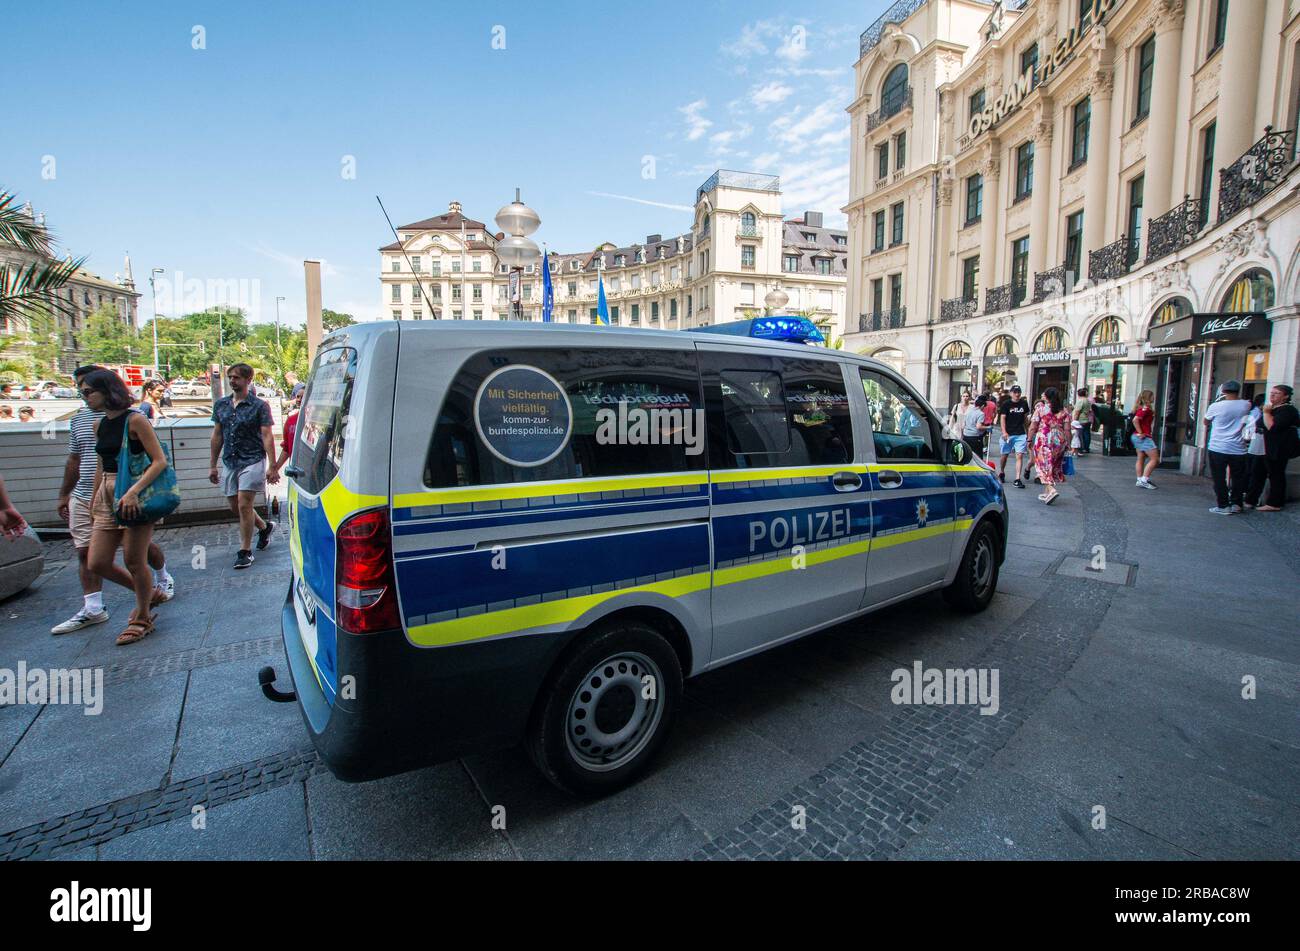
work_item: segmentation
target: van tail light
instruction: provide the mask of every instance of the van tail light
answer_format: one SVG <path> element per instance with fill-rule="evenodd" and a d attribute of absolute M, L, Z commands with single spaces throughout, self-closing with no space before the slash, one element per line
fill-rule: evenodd
<path fill-rule="evenodd" d="M 337 556 L 336 572 L 337 627 L 354 635 L 401 628 L 395 585 L 392 551 L 392 538 L 387 509 L 376 509 L 358 513 L 343 522 L 336 533 Z"/>

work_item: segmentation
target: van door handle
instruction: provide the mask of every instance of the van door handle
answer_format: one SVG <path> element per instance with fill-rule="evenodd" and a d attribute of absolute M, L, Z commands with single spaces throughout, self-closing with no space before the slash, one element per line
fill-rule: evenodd
<path fill-rule="evenodd" d="M 834 486 L 837 491 L 851 491 L 860 488 L 862 483 L 861 477 L 859 474 L 849 471 L 836 472 L 832 477 L 832 481 Z"/>
<path fill-rule="evenodd" d="M 903 477 L 899 472 L 892 470 L 884 470 L 877 473 L 878 481 L 882 488 L 895 488 L 901 486 L 903 481 Z"/>
<path fill-rule="evenodd" d="M 285 467 L 284 472 L 285 475 L 291 478 L 300 478 L 306 473 L 300 468 L 292 464 Z"/>

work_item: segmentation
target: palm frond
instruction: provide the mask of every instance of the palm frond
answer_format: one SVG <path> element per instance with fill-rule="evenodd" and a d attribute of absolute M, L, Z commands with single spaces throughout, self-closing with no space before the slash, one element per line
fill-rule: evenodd
<path fill-rule="evenodd" d="M 70 314 L 76 310 L 74 303 L 58 296 L 56 292 L 64 287 L 87 260 L 83 257 L 74 260 L 33 263 L 24 267 L 0 266 L 0 319 L 13 320 L 29 315 L 38 309 L 52 309 L 62 314 Z"/>
<path fill-rule="evenodd" d="M 9 243 L 28 251 L 46 256 L 51 253 L 51 234 L 47 228 L 33 220 L 18 203 L 15 195 L 5 190 L 0 190 L 0 243 Z"/>

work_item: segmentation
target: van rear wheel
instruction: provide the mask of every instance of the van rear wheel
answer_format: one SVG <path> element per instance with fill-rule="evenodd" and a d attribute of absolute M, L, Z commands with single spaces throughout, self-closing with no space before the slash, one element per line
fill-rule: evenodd
<path fill-rule="evenodd" d="M 945 599 L 956 608 L 967 613 L 974 613 L 984 610 L 990 602 L 996 590 L 999 573 L 999 566 L 997 557 L 998 539 L 996 528 L 986 520 L 977 526 L 968 542 L 954 581 L 943 592 Z"/>
<path fill-rule="evenodd" d="M 606 794 L 630 784 L 644 771 L 666 737 L 682 695 L 682 673 L 675 651 L 655 629 L 639 622 L 625 622 L 592 632 L 552 670 L 530 725 L 527 747 L 536 765 L 551 782 L 570 793 L 592 796 Z"/>

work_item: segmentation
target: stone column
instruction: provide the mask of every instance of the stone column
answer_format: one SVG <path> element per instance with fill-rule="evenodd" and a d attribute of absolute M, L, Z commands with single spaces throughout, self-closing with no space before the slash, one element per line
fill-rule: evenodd
<path fill-rule="evenodd" d="M 1300 305 L 1294 304 L 1278 305 L 1265 312 L 1272 324 L 1269 365 L 1269 386 L 1284 384 L 1300 390 Z M 1288 499 L 1293 500 L 1300 496 L 1300 459 L 1290 461 L 1287 467 Z"/>
<path fill-rule="evenodd" d="M 1050 100 L 1044 99 L 1038 121 L 1032 133 L 1034 142 L 1033 173 L 1033 188 L 1030 200 L 1030 239 L 1029 243 L 1027 300 L 1032 298 L 1035 274 L 1045 269 L 1048 248 L 1050 241 L 1049 204 L 1052 182 L 1053 107 Z"/>
<path fill-rule="evenodd" d="M 1089 83 L 1090 109 L 1089 147 L 1085 180 L 1085 193 L 1091 200 L 1091 206 L 1085 210 L 1084 222 L 1082 266 L 1088 267 L 1089 252 L 1097 250 L 1109 243 L 1105 228 L 1107 198 L 1118 185 L 1108 178 L 1111 116 L 1111 99 L 1113 91 L 1113 75 L 1109 69 L 1098 69 L 1092 76 Z"/>
<path fill-rule="evenodd" d="M 952 247 L 952 238 L 957 233 L 952 212 L 954 183 L 951 178 L 941 178 L 938 188 L 937 216 L 933 226 L 937 229 L 936 236 L 936 250 L 935 273 L 936 291 L 934 295 L 935 307 L 938 308 L 944 299 L 957 296 L 957 292 L 952 290 L 955 284 L 954 265 L 950 258 Z M 929 317 L 937 319 L 937 312 Z"/>
<path fill-rule="evenodd" d="M 1231 3 L 1220 69 L 1220 85 L 1216 123 L 1214 165 L 1217 170 L 1232 165 L 1262 134 L 1262 128 L 1257 128 L 1255 122 L 1260 66 L 1261 43 L 1266 3 Z"/>
<path fill-rule="evenodd" d="M 989 147 L 989 152 L 981 168 L 983 179 L 978 309 L 983 312 L 986 290 L 999 284 L 997 277 L 998 220 L 1001 210 L 999 191 L 1000 165 L 999 161 L 1000 145 L 994 140 Z"/>
<path fill-rule="evenodd" d="M 1168 0 L 1157 14 L 1154 72 L 1145 142 L 1146 152 L 1144 204 L 1144 217 L 1148 222 L 1170 210 L 1183 196 L 1171 194 L 1171 186 L 1184 12 L 1182 0 Z M 1144 235 L 1150 232 L 1144 228 Z"/>

